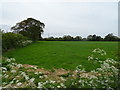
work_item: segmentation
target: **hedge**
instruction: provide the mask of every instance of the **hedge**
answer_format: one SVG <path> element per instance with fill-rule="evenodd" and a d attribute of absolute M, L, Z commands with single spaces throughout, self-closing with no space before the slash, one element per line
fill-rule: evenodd
<path fill-rule="evenodd" d="M 6 33 L 3 33 L 2 36 L 2 50 L 3 52 L 8 50 L 11 49 L 19 47 L 23 46 L 22 45 L 21 46 L 22 42 L 27 40 L 27 38 L 20 34 L 17 34 L 10 32 Z"/>

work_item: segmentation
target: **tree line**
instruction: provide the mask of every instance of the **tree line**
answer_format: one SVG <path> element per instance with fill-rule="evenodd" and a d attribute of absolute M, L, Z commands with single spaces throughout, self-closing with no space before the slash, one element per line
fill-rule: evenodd
<path fill-rule="evenodd" d="M 110 33 L 103 38 L 100 36 L 94 35 L 96 34 L 92 35 L 88 35 L 87 38 L 82 38 L 84 37 L 78 36 L 74 37 L 69 35 L 65 35 L 62 37 L 54 37 L 42 38 L 41 35 L 44 31 L 45 25 L 45 24 L 40 21 L 33 18 L 27 18 L 27 19 L 20 22 L 16 23 L 16 25 L 11 27 L 11 29 L 13 32 L 11 33 L 20 34 L 30 40 L 35 41 L 43 40 L 48 41 L 120 41 L 120 38 L 116 36 L 111 33 Z M 8 31 L 9 34 L 6 34 L 10 36 L 10 34 Z M 9 40 L 9 37 L 8 38 Z"/>
<path fill-rule="evenodd" d="M 62 37 L 53 37 L 53 36 L 46 38 L 42 38 L 42 40 L 49 41 L 120 41 L 120 38 L 114 35 L 112 34 L 114 33 L 110 33 L 103 38 L 100 36 L 98 36 L 94 34 L 95 35 L 88 35 L 87 38 L 83 38 L 80 36 L 76 36 L 74 37 L 69 35 L 65 35 Z"/>

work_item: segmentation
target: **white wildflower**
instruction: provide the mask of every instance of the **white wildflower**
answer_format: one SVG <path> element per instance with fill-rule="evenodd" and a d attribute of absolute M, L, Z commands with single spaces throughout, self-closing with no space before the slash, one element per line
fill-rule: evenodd
<path fill-rule="evenodd" d="M 15 83 L 14 82 L 13 79 L 10 83 L 11 84 Z"/>
<path fill-rule="evenodd" d="M 2 71 L 3 70 L 7 71 L 7 68 L 6 67 L 2 67 Z"/>
<path fill-rule="evenodd" d="M 43 84 L 40 82 L 39 81 L 37 89 L 38 88 L 42 88 Z"/>
<path fill-rule="evenodd" d="M 11 73 L 16 73 L 16 70 L 11 70 Z"/>
<path fill-rule="evenodd" d="M 10 58 L 11 61 L 15 61 L 15 58 Z"/>
<path fill-rule="evenodd" d="M 12 79 L 15 80 L 16 80 L 16 78 Z"/>
<path fill-rule="evenodd" d="M 10 75 L 6 75 L 5 78 L 8 78 L 9 76 Z"/>
<path fill-rule="evenodd" d="M 102 61 L 98 61 L 100 63 L 104 63 Z"/>
<path fill-rule="evenodd" d="M 59 84 L 63 87 L 66 86 L 62 83 Z"/>
<path fill-rule="evenodd" d="M 36 72 L 34 74 L 38 75 L 40 73 Z"/>
<path fill-rule="evenodd" d="M 56 82 L 51 80 L 50 83 L 54 83 Z"/>
<path fill-rule="evenodd" d="M 93 55 L 89 56 L 88 55 L 88 60 L 93 60 L 94 59 Z"/>
<path fill-rule="evenodd" d="M 2 70 L 3 73 L 7 72 L 3 70 Z"/>
<path fill-rule="evenodd" d="M 17 66 L 18 68 L 22 67 L 22 64 L 18 64 Z"/>
<path fill-rule="evenodd" d="M 42 74 L 42 72 L 39 72 L 39 74 Z"/>
<path fill-rule="evenodd" d="M 27 80 L 29 79 L 29 75 L 28 77 L 25 72 L 21 72 L 21 74 L 24 78 L 25 76 L 26 81 Z"/>
<path fill-rule="evenodd" d="M 98 60 L 98 58 L 94 58 L 97 60 Z"/>
<path fill-rule="evenodd" d="M 90 79 L 98 79 L 96 76 L 92 75 L 90 75 Z"/>
<path fill-rule="evenodd" d="M 45 83 L 49 83 L 49 81 L 47 79 Z"/>
<path fill-rule="evenodd" d="M 18 81 L 20 80 L 16 80 L 16 83 L 20 82 Z"/>
<path fill-rule="evenodd" d="M 37 67 L 32 67 L 35 69 L 37 69 Z"/>
<path fill-rule="evenodd" d="M 44 76 L 40 76 L 38 77 L 42 79 L 43 77 Z"/>
<path fill-rule="evenodd" d="M 11 62 L 11 59 L 6 59 L 7 62 Z"/>
<path fill-rule="evenodd" d="M 49 76 L 45 75 L 43 76 L 46 78 Z"/>
<path fill-rule="evenodd" d="M 57 86 L 57 88 L 60 88 L 60 86 Z"/>
<path fill-rule="evenodd" d="M 11 64 L 6 65 L 12 68 L 15 66 Z"/>
<path fill-rule="evenodd" d="M 28 45 L 29 44 L 33 42 L 30 40 L 25 40 L 27 41 L 23 41 L 22 44 L 24 46 Z"/>
<path fill-rule="evenodd" d="M 28 81 L 33 82 L 34 82 L 35 78 L 32 78 Z"/>
<path fill-rule="evenodd" d="M 95 73 L 95 70 L 90 71 L 93 73 Z"/>
<path fill-rule="evenodd" d="M 23 84 L 22 83 L 20 82 L 15 85 L 19 86 Z"/>
<path fill-rule="evenodd" d="M 67 81 L 62 77 L 59 78 L 63 81 Z"/>
<path fill-rule="evenodd" d="M 8 84 L 6 82 L 2 82 L 3 85 Z"/>

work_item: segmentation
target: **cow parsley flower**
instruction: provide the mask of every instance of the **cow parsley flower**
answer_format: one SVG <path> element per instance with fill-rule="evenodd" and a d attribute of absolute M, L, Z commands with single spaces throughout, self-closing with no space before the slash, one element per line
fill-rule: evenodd
<path fill-rule="evenodd" d="M 60 88 L 60 86 L 57 86 L 57 88 Z"/>
<path fill-rule="evenodd" d="M 35 78 L 32 78 L 28 81 L 33 82 L 34 82 Z"/>
<path fill-rule="evenodd" d="M 43 84 L 40 82 L 38 82 L 38 87 L 36 88 L 42 88 Z"/>
<path fill-rule="evenodd" d="M 45 75 L 43 76 L 46 78 L 49 76 Z"/>
<path fill-rule="evenodd" d="M 39 76 L 40 79 L 45 78 L 43 76 Z"/>
<path fill-rule="evenodd" d="M 37 67 L 32 67 L 35 69 L 37 69 Z"/>
<path fill-rule="evenodd" d="M 19 86 L 23 84 L 22 83 L 20 82 L 15 85 Z"/>
<path fill-rule="evenodd" d="M 93 55 L 89 56 L 88 55 L 88 60 L 93 60 L 94 59 Z"/>
<path fill-rule="evenodd" d="M 7 71 L 7 68 L 6 67 L 2 67 L 2 71 L 3 70 Z"/>
<path fill-rule="evenodd" d="M 16 70 L 11 70 L 11 73 L 16 73 Z"/>
<path fill-rule="evenodd" d="M 19 68 L 22 67 L 22 64 L 17 64 L 18 69 Z"/>
<path fill-rule="evenodd" d="M 38 75 L 40 73 L 36 72 L 34 74 Z"/>

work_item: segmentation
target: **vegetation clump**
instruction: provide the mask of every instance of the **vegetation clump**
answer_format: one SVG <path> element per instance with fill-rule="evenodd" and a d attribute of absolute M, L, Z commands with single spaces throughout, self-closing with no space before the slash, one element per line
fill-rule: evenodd
<path fill-rule="evenodd" d="M 51 72 L 46 74 L 43 72 L 38 71 L 39 68 L 35 66 L 31 66 L 31 68 L 26 68 L 25 69 L 24 64 L 20 64 L 16 63 L 14 58 L 3 58 L 3 66 L 1 67 L 2 73 L 3 71 L 2 82 L 3 80 L 2 87 L 5 88 L 45 88 L 43 89 L 48 88 L 104 88 L 111 89 L 118 88 L 118 72 L 119 70 L 117 66 L 119 65 L 119 62 L 116 61 L 112 59 L 108 58 L 105 60 L 100 62 L 100 67 L 95 69 L 88 72 L 82 65 L 77 66 L 75 70 L 62 75 L 58 75 L 58 77 L 55 76 L 55 74 L 53 74 L 52 73 L 55 73 L 56 72 Z M 54 78 L 50 78 L 51 76 L 51 74 L 54 76 L 52 77 Z M 99 62 L 98 60 L 97 63 L 99 63 Z"/>
<path fill-rule="evenodd" d="M 17 34 L 10 32 L 6 33 L 3 33 L 2 36 L 2 48 L 3 52 L 9 50 L 9 49 L 13 49 L 19 47 L 26 46 L 27 44 L 32 42 L 33 41 L 28 41 L 27 38 L 20 34 Z"/>

